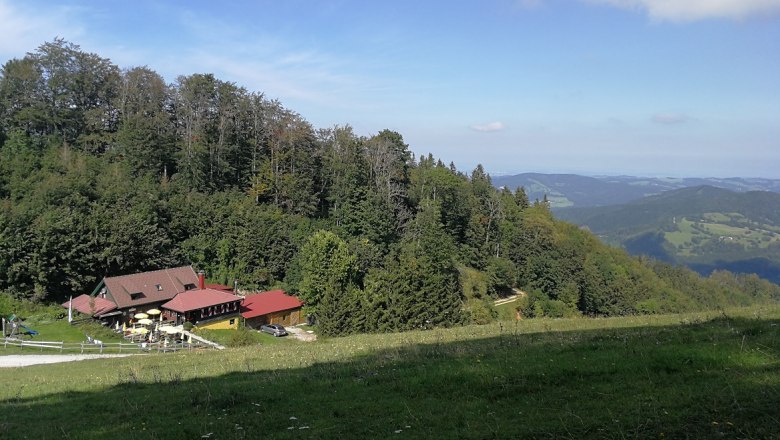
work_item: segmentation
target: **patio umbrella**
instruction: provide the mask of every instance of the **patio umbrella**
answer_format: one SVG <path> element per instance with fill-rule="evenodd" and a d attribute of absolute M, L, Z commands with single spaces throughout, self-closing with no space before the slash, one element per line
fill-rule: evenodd
<path fill-rule="evenodd" d="M 149 330 L 145 328 L 135 328 L 134 330 L 133 328 L 133 333 L 138 334 L 145 334 L 149 332 Z"/>
<path fill-rule="evenodd" d="M 144 319 L 149 317 L 149 315 L 145 313 L 138 313 L 134 315 L 135 320 L 136 319 Z"/>
<path fill-rule="evenodd" d="M 157 315 L 161 314 L 161 311 L 157 309 L 150 309 L 149 311 L 148 309 L 146 313 L 149 315 Z"/>
<path fill-rule="evenodd" d="M 147 318 L 143 318 L 138 320 L 137 323 L 143 325 L 148 325 L 152 324 L 153 321 L 152 320 Z"/>

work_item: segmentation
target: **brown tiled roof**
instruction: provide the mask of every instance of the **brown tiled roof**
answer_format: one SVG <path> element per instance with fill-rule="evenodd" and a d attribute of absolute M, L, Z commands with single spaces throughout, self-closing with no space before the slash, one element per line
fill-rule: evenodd
<path fill-rule="evenodd" d="M 288 295 L 282 290 L 266 291 L 246 296 L 242 302 L 241 313 L 242 317 L 247 318 L 252 318 L 276 312 L 293 309 L 301 307 L 304 303 L 294 296 Z"/>
<path fill-rule="evenodd" d="M 184 266 L 122 276 L 104 278 L 105 286 L 109 295 L 120 309 L 152 303 L 170 300 L 178 294 L 186 290 L 185 285 L 190 284 L 195 287 L 198 285 L 198 277 L 191 266 Z M 130 296 L 139 293 L 138 298 L 134 299 Z"/>
<path fill-rule="evenodd" d="M 117 308 L 116 304 L 106 299 L 99 297 L 95 297 L 93 298 L 86 294 L 84 294 L 62 304 L 63 308 L 69 308 L 71 301 L 73 309 L 83 314 L 91 316 L 100 315 L 113 310 Z"/>
<path fill-rule="evenodd" d="M 160 307 L 181 313 L 241 300 L 240 297 L 222 291 L 211 289 L 197 289 L 184 292 L 177 295 L 172 300 L 165 303 Z"/>

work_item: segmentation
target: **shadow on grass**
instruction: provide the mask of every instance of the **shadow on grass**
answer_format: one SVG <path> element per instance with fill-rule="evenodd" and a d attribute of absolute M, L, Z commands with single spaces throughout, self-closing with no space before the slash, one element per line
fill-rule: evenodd
<path fill-rule="evenodd" d="M 776 410 L 780 407 L 780 323 L 776 320 L 718 319 L 708 322 L 674 326 L 521 334 L 509 330 L 490 338 L 449 343 L 421 344 L 378 350 L 337 361 L 317 362 L 320 354 L 313 354 L 308 365 L 296 368 L 259 370 L 250 360 L 263 358 L 263 353 L 252 353 L 235 371 L 215 376 L 184 379 L 179 368 L 145 368 L 143 359 L 84 363 L 71 371 L 77 379 L 87 381 L 101 374 L 116 378 L 108 387 L 95 391 L 66 391 L 25 398 L 24 383 L 4 384 L 19 393 L 0 402 L 0 438 L 110 438 L 115 439 L 280 438 L 779 438 L 780 426 Z M 199 362 L 218 362 L 243 351 L 183 356 L 190 371 Z M 351 340 L 343 338 L 311 346 L 313 350 L 330 351 Z M 47 380 L 41 375 L 28 377 L 26 383 Z"/>

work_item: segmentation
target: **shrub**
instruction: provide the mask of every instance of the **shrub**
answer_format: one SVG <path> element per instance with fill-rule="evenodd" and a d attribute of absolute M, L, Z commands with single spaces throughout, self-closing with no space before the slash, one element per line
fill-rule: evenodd
<path fill-rule="evenodd" d="M 67 310 L 59 305 L 55 304 L 47 305 L 33 302 L 28 300 L 16 299 L 5 293 L 0 293 L 0 316 L 6 317 L 13 314 L 23 320 L 28 320 L 34 322 L 48 322 L 64 318 L 67 314 Z"/>
<path fill-rule="evenodd" d="M 535 304 L 540 306 L 543 312 L 543 316 L 555 318 L 559 318 L 568 317 L 574 314 L 574 312 L 571 307 L 562 301 L 558 300 L 542 300 L 544 301 L 539 301 Z"/>
<path fill-rule="evenodd" d="M 487 278 L 485 274 L 475 269 L 464 266 L 457 267 L 459 274 L 459 279 L 462 289 L 463 296 L 468 300 L 476 298 L 484 298 L 488 292 L 488 287 Z"/>
<path fill-rule="evenodd" d="M 662 312 L 662 308 L 658 301 L 654 299 L 646 299 L 648 300 L 641 301 L 636 305 L 637 311 L 641 314 L 657 314 Z"/>
<path fill-rule="evenodd" d="M 226 344 L 229 347 L 241 347 L 253 345 L 257 343 L 256 333 L 253 332 L 245 328 L 239 328 L 232 333 L 229 338 Z"/>
<path fill-rule="evenodd" d="M 518 304 L 517 308 L 524 317 L 550 317 L 554 318 L 571 317 L 579 315 L 579 311 L 577 310 L 576 306 L 557 299 L 551 299 L 539 290 L 531 290 L 526 300 Z"/>
<path fill-rule="evenodd" d="M 493 309 L 488 301 L 473 298 L 466 301 L 464 305 L 464 310 L 469 321 L 474 324 L 486 324 L 492 322 L 497 316 L 497 312 Z"/>

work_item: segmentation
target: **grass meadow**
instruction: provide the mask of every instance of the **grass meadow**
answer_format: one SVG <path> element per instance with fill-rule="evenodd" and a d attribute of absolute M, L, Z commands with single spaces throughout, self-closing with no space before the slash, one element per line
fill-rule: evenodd
<path fill-rule="evenodd" d="M 765 249 L 772 244 L 780 241 L 780 232 L 778 228 L 767 225 L 759 225 L 751 223 L 738 214 L 734 214 L 730 217 L 719 213 L 710 213 L 705 215 L 703 222 L 695 222 L 685 218 L 679 219 L 676 224 L 676 230 L 672 232 L 667 232 L 663 235 L 667 241 L 678 248 L 681 256 L 692 256 L 700 253 L 697 249 L 710 241 L 718 241 L 725 240 L 729 243 L 744 247 L 746 249 Z M 698 230 L 694 225 L 700 225 Z"/>
<path fill-rule="evenodd" d="M 366 438 L 780 438 L 780 307 L 767 307 L 694 314 L 595 319 L 539 319 L 395 334 L 358 335 L 306 343 L 291 340 L 236 349 L 156 354 L 0 370 L 0 438 L 60 439 L 105 438 L 119 439 Z"/>

